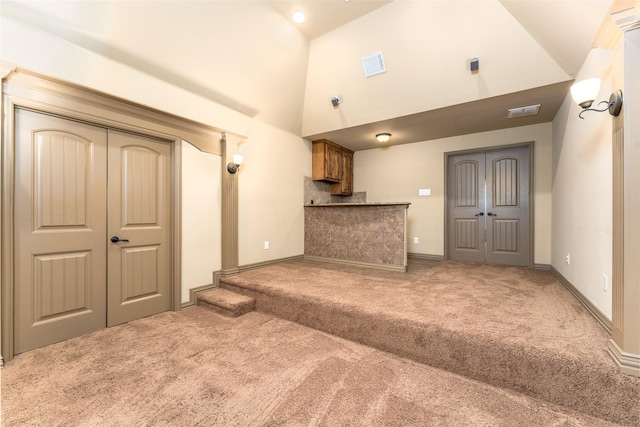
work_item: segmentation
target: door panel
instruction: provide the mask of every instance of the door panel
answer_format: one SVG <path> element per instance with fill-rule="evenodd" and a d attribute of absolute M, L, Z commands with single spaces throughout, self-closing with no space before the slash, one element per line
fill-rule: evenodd
<path fill-rule="evenodd" d="M 528 266 L 529 260 L 529 147 L 518 147 L 491 152 L 487 152 L 487 186 L 491 188 L 487 193 L 487 239 L 486 262 L 494 264 L 504 264 Z"/>
<path fill-rule="evenodd" d="M 529 147 L 525 146 L 477 153 L 449 156 L 447 165 L 448 249 L 448 259 L 491 263 L 492 264 L 529 265 L 529 199 L 530 195 L 529 162 Z"/>
<path fill-rule="evenodd" d="M 449 259 L 484 262 L 484 217 L 476 215 L 483 210 L 485 198 L 485 187 L 484 183 L 485 171 L 485 158 L 483 153 L 464 156 L 450 156 L 448 162 L 449 177 L 448 190 L 448 209 L 451 219 L 448 223 L 449 229 Z"/>
<path fill-rule="evenodd" d="M 103 328 L 106 324 L 106 255 L 104 239 L 106 232 L 106 159 L 107 131 L 102 128 L 33 112 L 18 109 L 15 116 L 16 134 L 15 152 L 16 172 L 14 213 L 15 217 L 15 269 L 14 352 L 18 353 Z"/>
<path fill-rule="evenodd" d="M 145 316 L 168 310 L 170 306 L 171 224 L 170 170 L 171 145 L 158 139 L 109 130 L 109 193 L 108 197 L 109 209 L 108 223 L 109 235 L 123 240 L 109 243 L 108 256 L 109 272 L 108 325 L 112 326 Z"/>

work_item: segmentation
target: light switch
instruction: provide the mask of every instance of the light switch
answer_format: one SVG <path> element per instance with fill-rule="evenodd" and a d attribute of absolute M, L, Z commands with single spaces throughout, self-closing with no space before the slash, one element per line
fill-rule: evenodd
<path fill-rule="evenodd" d="M 431 190 L 429 189 L 419 189 L 419 196 L 430 196 L 431 192 Z"/>

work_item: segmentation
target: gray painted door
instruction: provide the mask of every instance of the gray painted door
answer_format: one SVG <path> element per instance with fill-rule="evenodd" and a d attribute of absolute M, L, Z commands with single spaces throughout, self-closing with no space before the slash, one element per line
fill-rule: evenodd
<path fill-rule="evenodd" d="M 529 147 L 523 146 L 490 151 L 448 156 L 448 192 L 447 197 L 448 209 L 447 228 L 448 234 L 448 259 L 525 266 L 529 265 L 530 222 L 529 213 L 530 182 L 529 173 L 530 156 Z"/>
<path fill-rule="evenodd" d="M 486 262 L 493 264 L 503 264 L 529 266 L 530 232 L 529 204 L 530 188 L 529 147 L 520 147 L 496 151 L 488 152 L 486 156 L 486 182 L 487 188 L 486 197 Z"/>
<path fill-rule="evenodd" d="M 485 205 L 486 201 L 485 170 L 486 157 L 484 152 L 464 155 L 450 156 L 448 160 L 448 192 L 447 199 L 449 216 L 448 221 L 448 237 L 449 259 L 480 262 L 485 262 Z"/>
<path fill-rule="evenodd" d="M 75 121 L 19 109 L 16 113 L 14 230 L 14 354 L 19 353 L 106 327 L 170 309 L 170 196 L 170 144 L 149 138 L 135 136 Z M 109 238 L 115 235 L 131 241 L 112 243 Z"/>

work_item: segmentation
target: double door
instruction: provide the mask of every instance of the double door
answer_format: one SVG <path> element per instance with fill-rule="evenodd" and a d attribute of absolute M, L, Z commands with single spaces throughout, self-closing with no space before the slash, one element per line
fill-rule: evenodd
<path fill-rule="evenodd" d="M 494 264 L 503 264 L 528 266 L 530 262 L 530 146 L 520 146 L 511 148 L 466 154 L 450 155 L 447 160 L 447 259 L 480 262 Z"/>
<path fill-rule="evenodd" d="M 170 309 L 171 299 L 171 186 L 171 144 L 165 141 L 30 111 L 18 109 L 15 116 L 14 261 L 14 354 Z"/>

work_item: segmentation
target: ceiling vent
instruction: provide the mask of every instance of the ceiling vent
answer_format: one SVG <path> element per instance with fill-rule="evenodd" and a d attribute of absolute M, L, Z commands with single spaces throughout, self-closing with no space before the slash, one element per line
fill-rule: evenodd
<path fill-rule="evenodd" d="M 368 77 L 382 73 L 386 72 L 386 69 L 384 59 L 382 52 L 378 52 L 362 58 L 362 63 L 364 71 L 365 76 Z"/>
<path fill-rule="evenodd" d="M 540 104 L 536 104 L 538 105 L 533 105 L 529 106 L 513 108 L 508 110 L 508 118 L 513 118 L 527 116 L 531 115 L 535 115 L 539 112 Z"/>

